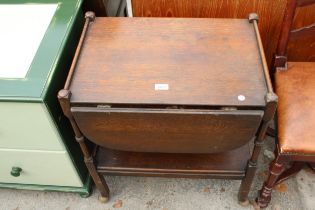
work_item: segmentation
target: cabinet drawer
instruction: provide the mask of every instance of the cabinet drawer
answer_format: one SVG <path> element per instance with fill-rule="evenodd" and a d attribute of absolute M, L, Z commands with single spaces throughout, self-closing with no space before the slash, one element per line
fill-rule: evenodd
<path fill-rule="evenodd" d="M 0 123 L 0 148 L 20 149 L 33 150 L 37 150 L 62 151 L 65 149 L 63 143 L 54 123 L 51 118 L 45 105 L 40 103 L 26 103 L 4 102 L 0 102 L 0 114 L 1 118 Z"/>
<path fill-rule="evenodd" d="M 82 183 L 66 151 L 40 151 L 24 150 L 4 149 L 0 149 L 0 182 L 5 183 L 11 183 L 32 184 L 45 185 L 68 186 L 81 187 Z M 22 170 L 19 174 L 17 169 L 12 172 L 12 167 L 21 168 Z M 13 174 L 11 176 L 11 171 Z"/>

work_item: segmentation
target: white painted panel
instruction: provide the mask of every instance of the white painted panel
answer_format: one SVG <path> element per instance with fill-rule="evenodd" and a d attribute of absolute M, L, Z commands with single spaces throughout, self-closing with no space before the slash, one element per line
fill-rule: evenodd
<path fill-rule="evenodd" d="M 83 185 L 66 151 L 60 151 L 56 152 L 44 151 L 19 150 L 9 149 L 0 149 L 0 182 L 5 183 L 35 184 L 42 185 L 67 186 L 82 187 Z M 12 167 L 20 167 L 22 171 L 19 177 L 15 177 L 10 174 Z"/>
<path fill-rule="evenodd" d="M 12 4 L 0 4 L 0 26 L 1 30 L 0 37 L 0 78 L 24 78 L 26 75 L 43 37 L 49 25 L 58 5 L 59 4 L 30 4 L 26 5 Z"/>
<path fill-rule="evenodd" d="M 39 150 L 43 150 L 56 151 L 65 150 L 64 145 L 55 125 L 52 120 L 44 104 L 38 103 L 25 103 L 5 102 L 1 102 L 0 105 L 0 148 L 22 149 Z"/>

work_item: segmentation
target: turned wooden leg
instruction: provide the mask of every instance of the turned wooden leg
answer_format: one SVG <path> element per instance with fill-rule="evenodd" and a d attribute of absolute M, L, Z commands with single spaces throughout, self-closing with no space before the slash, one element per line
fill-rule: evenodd
<path fill-rule="evenodd" d="M 248 199 L 248 195 L 250 191 L 251 186 L 256 172 L 257 166 L 256 162 L 249 161 L 244 179 L 242 180 L 238 195 L 239 204 L 243 206 L 247 206 L 249 203 Z"/>
<path fill-rule="evenodd" d="M 99 200 L 100 202 L 105 203 L 109 200 L 109 189 L 107 184 L 103 176 L 97 172 L 97 170 L 94 162 L 93 157 L 89 151 L 84 141 L 85 137 L 82 135 L 79 137 L 76 136 L 77 143 L 78 142 L 79 143 L 84 155 L 84 161 L 93 180 L 96 186 L 96 187 L 100 192 Z"/>
<path fill-rule="evenodd" d="M 109 189 L 107 184 L 103 176 L 97 172 L 94 162 L 92 157 L 86 158 L 85 156 L 84 161 L 95 184 L 97 188 L 100 192 L 99 201 L 103 203 L 106 203 L 109 199 Z"/>
<path fill-rule="evenodd" d="M 238 195 L 239 203 L 242 205 L 246 205 L 249 203 L 248 199 L 248 195 L 256 172 L 258 159 L 264 143 L 264 139 L 268 128 L 274 116 L 275 111 L 276 109 L 278 98 L 274 93 L 271 92 L 267 94 L 265 98 L 267 103 L 265 110 L 265 114 L 264 114 L 262 122 L 254 142 L 254 148 L 250 159 L 247 166 L 246 171 L 245 177 L 243 178 L 239 191 Z"/>
<path fill-rule="evenodd" d="M 259 192 L 259 195 L 257 199 L 256 200 L 257 204 L 262 208 L 263 208 L 267 207 L 271 200 L 271 195 L 273 187 L 275 186 L 280 176 L 283 172 L 287 163 L 285 162 L 281 156 L 277 156 L 275 160 L 271 163 L 270 167 L 269 171 L 270 170 L 268 178 L 265 182 L 262 188 Z"/>
<path fill-rule="evenodd" d="M 64 90 L 59 91 L 58 96 L 59 101 L 64 114 L 69 120 L 71 124 L 75 134 L 75 138 L 76 140 L 79 144 L 81 149 L 84 156 L 84 161 L 91 176 L 97 188 L 100 192 L 101 196 L 100 195 L 99 199 L 101 202 L 107 202 L 109 198 L 109 189 L 103 176 L 98 173 L 93 160 L 93 157 L 87 146 L 85 142 L 85 139 L 79 128 L 76 123 L 72 115 L 70 108 L 70 102 L 71 92 L 68 90 L 62 89 Z"/>
<path fill-rule="evenodd" d="M 298 173 L 306 164 L 305 162 L 294 162 L 292 166 L 288 169 L 285 170 L 278 178 L 275 185 L 276 185 L 290 178 Z"/>

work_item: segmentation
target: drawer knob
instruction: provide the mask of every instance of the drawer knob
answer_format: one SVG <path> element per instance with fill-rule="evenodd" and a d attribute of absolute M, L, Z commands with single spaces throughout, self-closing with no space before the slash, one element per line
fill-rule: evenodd
<path fill-rule="evenodd" d="M 21 171 L 22 173 L 22 168 L 18 167 L 12 167 L 11 174 L 12 176 L 16 177 L 20 176 Z"/>

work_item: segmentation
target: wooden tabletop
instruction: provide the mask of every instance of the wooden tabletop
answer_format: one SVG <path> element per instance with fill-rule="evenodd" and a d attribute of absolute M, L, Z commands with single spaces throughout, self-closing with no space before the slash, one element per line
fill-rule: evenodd
<path fill-rule="evenodd" d="M 170 18 L 105 18 L 98 18 L 90 25 L 73 78 L 70 88 L 72 94 L 71 103 L 120 104 L 155 104 L 229 106 L 265 106 L 264 97 L 267 91 L 255 33 L 253 25 L 247 20 L 235 19 L 212 19 L 204 18 L 200 19 Z"/>

